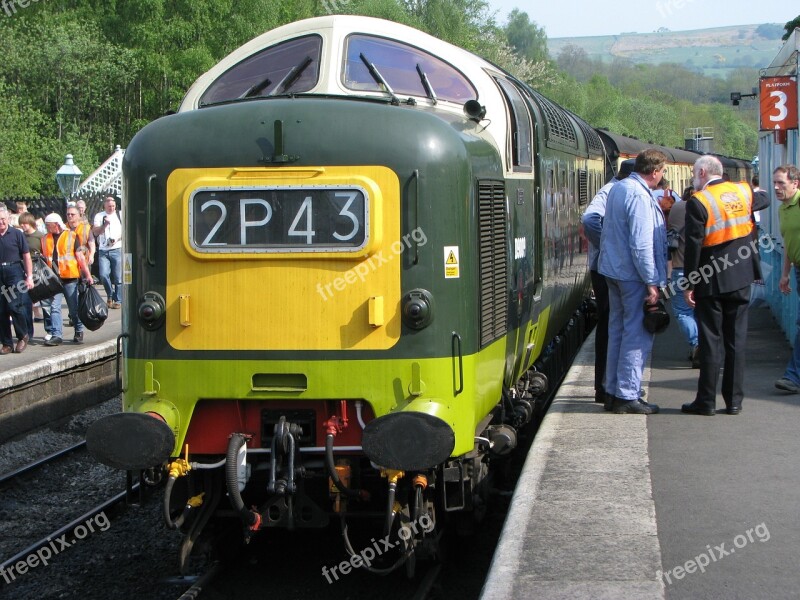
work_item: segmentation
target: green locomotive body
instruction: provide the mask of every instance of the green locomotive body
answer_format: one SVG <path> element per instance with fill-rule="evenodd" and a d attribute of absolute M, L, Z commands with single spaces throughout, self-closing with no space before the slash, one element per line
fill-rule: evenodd
<path fill-rule="evenodd" d="M 224 500 L 221 481 L 248 534 L 264 526 L 324 526 L 331 516 L 387 507 L 387 521 L 399 510 L 409 520 L 476 508 L 490 457 L 508 453 L 546 383 L 541 360 L 579 339 L 558 337 L 565 329 L 583 330 L 579 311 L 589 294 L 585 247 L 579 233 L 580 212 L 604 181 L 604 150 L 597 133 L 577 118 L 480 58 L 405 26 L 369 18 L 332 16 L 293 23 L 251 41 L 198 80 L 178 113 L 150 123 L 129 144 L 124 161 L 126 278 L 123 328 L 124 412 L 97 422 L 88 436 L 91 451 L 105 463 L 130 470 L 169 464 L 170 481 L 165 508 L 166 522 L 187 531 L 191 543 Z M 408 556 L 430 546 L 432 537 L 421 530 L 406 543 Z M 173 516 L 200 489 L 208 494 L 184 519 Z"/>

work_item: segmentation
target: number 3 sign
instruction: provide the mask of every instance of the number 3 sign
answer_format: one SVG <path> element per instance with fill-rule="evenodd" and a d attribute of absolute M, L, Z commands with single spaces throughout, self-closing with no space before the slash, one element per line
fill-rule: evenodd
<path fill-rule="evenodd" d="M 797 78 L 793 76 L 780 76 L 776 77 L 765 77 L 760 79 L 760 130 L 785 130 L 798 128 L 798 95 Z"/>

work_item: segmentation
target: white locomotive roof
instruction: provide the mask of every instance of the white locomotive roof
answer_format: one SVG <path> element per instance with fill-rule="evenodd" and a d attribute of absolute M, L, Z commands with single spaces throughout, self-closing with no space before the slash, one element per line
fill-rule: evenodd
<path fill-rule="evenodd" d="M 497 68 L 474 54 L 411 27 L 390 21 L 370 17 L 341 15 L 329 15 L 294 22 L 264 33 L 235 50 L 197 80 L 188 91 L 180 107 L 179 112 L 198 109 L 201 98 L 211 84 L 230 69 L 244 60 L 275 44 L 314 33 L 322 38 L 322 51 L 319 78 L 315 86 L 304 93 L 315 94 L 372 96 L 386 98 L 386 92 L 371 90 L 354 91 L 343 86 L 341 75 L 347 36 L 358 33 L 375 36 L 397 41 L 420 49 L 450 64 L 463 74 L 477 90 L 477 95 L 482 104 L 500 102 L 497 89 L 484 69 L 497 72 Z M 409 94 L 397 94 L 403 101 Z M 461 106 L 453 106 L 454 110 L 461 111 Z"/>

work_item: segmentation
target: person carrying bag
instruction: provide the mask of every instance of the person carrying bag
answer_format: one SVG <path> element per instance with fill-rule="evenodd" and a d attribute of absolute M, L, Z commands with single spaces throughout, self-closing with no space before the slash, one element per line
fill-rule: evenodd
<path fill-rule="evenodd" d="M 75 333 L 72 341 L 79 344 L 83 342 L 84 334 L 84 325 L 78 315 L 78 284 L 81 279 L 91 281 L 92 277 L 85 258 L 85 250 L 76 233 L 65 226 L 59 214 L 51 213 L 44 219 L 49 232 L 43 239 L 43 254 L 50 264 L 52 269 L 57 273 L 64 290 L 63 295 L 59 294 L 54 295 L 51 313 L 51 338 L 45 341 L 45 346 L 57 346 L 63 342 L 63 321 L 61 311 L 61 301 L 66 299 L 69 315 L 73 323 Z M 77 211 L 76 207 L 68 207 L 67 212 Z"/>

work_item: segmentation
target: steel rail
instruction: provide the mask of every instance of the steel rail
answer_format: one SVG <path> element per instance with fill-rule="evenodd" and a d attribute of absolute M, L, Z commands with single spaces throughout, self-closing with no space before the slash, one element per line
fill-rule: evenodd
<path fill-rule="evenodd" d="M 7 473 L 0 475 L 0 485 L 1 485 L 22 475 L 59 458 L 80 449 L 84 448 L 86 444 L 85 439 L 72 445 L 52 453 Z"/>
<path fill-rule="evenodd" d="M 128 492 L 123 491 L 71 521 L 71 522 L 37 541 L 0 564 L 0 572 L 8 569 L 13 565 L 22 560 L 26 560 L 31 555 L 51 542 L 64 536 L 68 536 L 76 527 L 85 523 L 98 514 L 117 505 L 126 499 Z M 132 487 L 131 491 L 135 491 L 139 486 L 138 482 Z"/>

